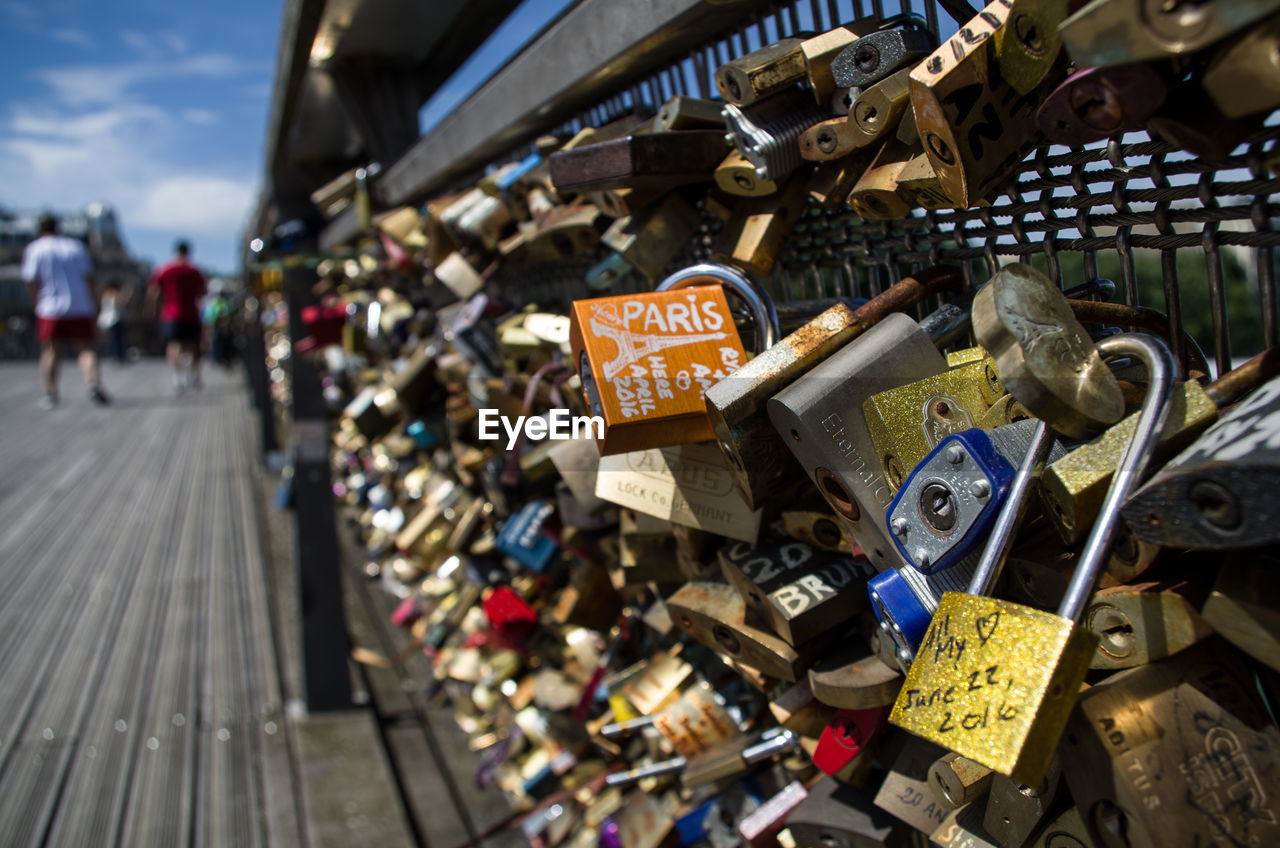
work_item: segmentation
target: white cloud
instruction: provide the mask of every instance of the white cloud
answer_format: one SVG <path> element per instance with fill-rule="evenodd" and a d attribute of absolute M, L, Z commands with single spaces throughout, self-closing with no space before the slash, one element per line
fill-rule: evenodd
<path fill-rule="evenodd" d="M 216 125 L 220 120 L 219 116 L 213 110 L 194 108 L 186 108 L 181 111 L 181 116 L 187 121 L 191 123 L 203 126 L 209 126 Z"/>
<path fill-rule="evenodd" d="M 176 63 L 141 61 L 110 65 L 78 65 L 44 69 L 34 72 L 34 76 L 52 88 L 55 99 L 68 106 L 75 107 L 120 102 L 136 85 L 185 77 L 212 78 L 227 78 L 243 72 L 245 65 L 234 57 L 219 52 L 193 55 Z"/>
<path fill-rule="evenodd" d="M 84 30 L 69 28 L 52 29 L 48 33 L 49 37 L 60 42 L 89 49 L 95 48 L 95 43 L 91 37 Z"/>
<path fill-rule="evenodd" d="M 251 181 L 196 175 L 177 175 L 160 180 L 148 187 L 134 216 L 133 223 L 140 227 L 184 232 L 196 235 L 223 235 L 235 231 L 244 224 L 254 199 L 255 187 Z"/>

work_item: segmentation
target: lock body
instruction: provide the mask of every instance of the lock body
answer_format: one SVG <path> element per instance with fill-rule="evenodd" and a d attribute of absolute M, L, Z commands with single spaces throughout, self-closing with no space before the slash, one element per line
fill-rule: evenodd
<path fill-rule="evenodd" d="M 876 85 L 898 71 L 913 66 L 931 53 L 937 45 L 928 30 L 905 27 L 868 33 L 842 50 L 833 63 L 832 72 L 836 86 L 844 88 L 854 87 L 864 89 Z"/>
<path fill-rule="evenodd" d="M 940 601 L 889 719 L 892 723 L 1027 784 L 1038 784 L 1047 770 L 1098 642 L 1096 635 L 1059 616 L 993 598 L 947 593 Z"/>
<path fill-rule="evenodd" d="M 784 38 L 719 67 L 715 74 L 716 83 L 722 97 L 727 103 L 743 106 L 749 105 L 794 85 L 805 77 L 806 66 L 803 48 L 805 38 Z"/>
<path fill-rule="evenodd" d="M 1007 0 L 996 0 L 911 71 L 911 96 L 921 140 L 939 178 L 943 190 L 957 207 L 968 207 L 991 195 L 1034 147 L 1037 139 L 1035 115 L 1043 99 L 1045 83 L 1022 95 L 1005 80 L 994 54 L 992 36 L 1007 24 L 1010 9 Z"/>
<path fill-rule="evenodd" d="M 705 440 L 712 435 L 703 407 L 702 394 L 706 388 L 734 372 L 746 357 L 733 323 L 723 291 L 719 285 L 573 302 L 570 341 L 590 410 L 604 419 L 604 437 L 595 439 L 602 455 Z"/>
<path fill-rule="evenodd" d="M 1197 3 L 1193 5 L 1157 3 L 1146 0 L 1091 0 L 1061 23 L 1060 31 L 1066 50 L 1079 66 L 1105 66 L 1127 62 L 1148 61 L 1194 53 L 1280 10 L 1280 5 L 1272 0 L 1240 0 L 1236 2 Z"/>

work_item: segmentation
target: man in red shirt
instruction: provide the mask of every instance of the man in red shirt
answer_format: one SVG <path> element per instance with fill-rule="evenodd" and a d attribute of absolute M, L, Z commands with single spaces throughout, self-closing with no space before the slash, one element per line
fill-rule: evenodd
<path fill-rule="evenodd" d="M 207 288 L 204 276 L 189 260 L 190 246 L 186 241 L 179 241 L 175 246 L 175 257 L 154 271 L 149 280 L 146 307 L 148 315 L 155 315 L 157 300 L 163 301 L 160 313 L 162 339 L 165 341 L 167 358 L 173 370 L 175 391 L 181 395 L 188 385 L 196 389 L 200 388 L 200 365 L 202 331 L 200 304 Z M 190 361 L 190 377 L 183 371 L 184 358 Z"/>

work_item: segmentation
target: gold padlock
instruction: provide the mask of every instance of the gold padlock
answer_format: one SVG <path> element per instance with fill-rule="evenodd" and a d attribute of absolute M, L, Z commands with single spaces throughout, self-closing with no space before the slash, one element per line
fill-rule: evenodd
<path fill-rule="evenodd" d="M 1069 4 L 1068 0 L 1012 0 L 1007 24 L 998 29 L 995 36 L 995 49 L 1002 75 L 1018 93 L 1027 94 L 1040 84 L 1053 66 L 1061 49 L 1062 39 L 1058 28 L 1066 16 Z"/>
<path fill-rule="evenodd" d="M 800 219 L 808 199 L 807 181 L 803 174 L 795 174 L 775 194 L 765 197 L 753 197 L 740 201 L 734 209 L 731 218 L 722 227 L 712 254 L 713 261 L 723 261 L 738 267 L 757 278 L 768 277 L 787 239 Z"/>
<path fill-rule="evenodd" d="M 1209 590 L 1203 575 L 1191 573 L 1185 578 L 1176 575 L 1139 583 L 1111 587 L 1097 591 L 1090 601 L 1083 623 L 1099 636 L 1100 645 L 1090 667 L 1099 670 L 1119 670 L 1147 664 L 1173 655 L 1208 637 L 1213 631 L 1197 611 Z"/>
<path fill-rule="evenodd" d="M 951 208 L 953 204 L 942 188 L 937 174 L 927 154 L 920 151 L 914 155 L 897 175 L 897 190 L 904 201 L 911 206 L 929 210 Z"/>
<path fill-rule="evenodd" d="M 800 46 L 810 87 L 818 104 L 825 105 L 829 102 L 837 87 L 832 75 L 831 64 L 844 48 L 858 39 L 862 35 L 845 25 L 805 40 Z"/>
<path fill-rule="evenodd" d="M 892 138 L 883 147 L 875 159 L 855 185 L 848 196 L 847 203 L 864 220 L 891 220 L 906 216 L 910 211 L 910 207 L 898 193 L 899 176 L 911 160 L 914 151 Z"/>
<path fill-rule="evenodd" d="M 992 38 L 1007 22 L 1010 10 L 1008 0 L 995 0 L 911 72 L 911 97 L 921 139 L 947 196 L 959 209 L 972 206 L 992 193 L 1035 145 L 1038 135 L 1034 117 L 1047 92 L 1045 83 L 1020 96 L 1003 77 L 993 49 Z"/>
<path fill-rule="evenodd" d="M 1018 504 L 1012 496 L 1002 509 L 967 594 L 946 593 L 939 603 L 889 721 L 1024 783 L 1037 786 L 1046 772 L 1097 647 L 1097 636 L 1078 624 L 1102 568 L 1119 519 L 1118 508 L 1149 462 L 1171 390 L 1174 365 L 1167 345 L 1152 336 L 1119 334 L 1098 344 L 1105 354 L 1134 356 L 1147 366 L 1150 381 L 1138 428 L 1122 462 L 1126 473 L 1116 476 L 1056 615 L 985 596 L 994 583 L 1017 521 Z M 1013 488 L 1032 470 L 1023 463 Z M 1032 333 L 1024 343 L 1033 347 L 1039 339 Z"/>
<path fill-rule="evenodd" d="M 1157 0 L 1092 0 L 1061 23 L 1060 31 L 1065 47 L 1078 66 L 1104 66 L 1129 62 L 1148 61 L 1194 53 L 1280 10 L 1280 4 L 1272 0 L 1233 0 L 1229 2 L 1186 3 Z"/>
<path fill-rule="evenodd" d="M 715 76 L 717 87 L 725 101 L 741 106 L 749 105 L 791 86 L 805 78 L 806 70 L 805 58 L 802 49 L 805 38 L 785 38 L 733 60 L 717 69 Z"/>
<path fill-rule="evenodd" d="M 1234 118 L 1274 109 L 1280 102 L 1280 16 L 1276 16 L 1255 27 L 1235 42 L 1219 49 L 1204 72 L 1202 85 L 1224 116 Z"/>
<path fill-rule="evenodd" d="M 734 149 L 716 169 L 714 177 L 717 186 L 727 194 L 750 197 L 770 195 L 778 190 L 778 182 L 763 179 L 757 174 L 755 165 L 748 160 L 738 151 Z"/>

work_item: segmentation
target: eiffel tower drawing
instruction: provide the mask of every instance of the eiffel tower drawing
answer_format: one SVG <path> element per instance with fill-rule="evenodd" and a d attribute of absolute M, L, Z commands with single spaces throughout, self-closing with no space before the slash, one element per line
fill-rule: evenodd
<path fill-rule="evenodd" d="M 588 320 L 593 334 L 598 337 L 607 337 L 613 341 L 618 350 L 618 356 L 603 365 L 603 377 L 609 381 L 626 366 L 645 356 L 667 348 L 702 342 L 723 340 L 730 337 L 724 332 L 694 334 L 662 335 L 637 334 L 615 324 L 606 324 L 596 319 L 602 317 L 617 318 L 610 308 L 598 312 Z"/>

